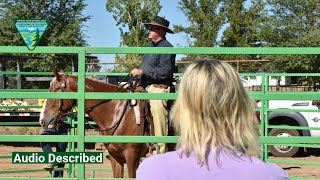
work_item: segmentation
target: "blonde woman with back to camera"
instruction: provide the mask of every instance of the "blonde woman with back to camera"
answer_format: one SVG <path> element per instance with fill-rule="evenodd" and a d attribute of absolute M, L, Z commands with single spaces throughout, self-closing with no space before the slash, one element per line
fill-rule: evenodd
<path fill-rule="evenodd" d="M 187 68 L 182 78 L 179 88 L 177 100 L 171 112 L 171 117 L 176 129 L 180 136 L 177 146 L 177 150 L 163 154 L 154 155 L 144 160 L 137 171 L 137 180 L 211 180 L 216 179 L 227 180 L 231 179 L 258 180 L 264 179 L 275 180 L 289 179 L 287 173 L 275 164 L 264 162 L 253 156 L 253 154 L 257 154 L 259 146 L 258 147 L 257 137 L 254 102 L 249 96 L 243 86 L 241 78 L 235 70 L 228 64 L 224 62 L 216 60 L 201 60 L 193 63 Z"/>

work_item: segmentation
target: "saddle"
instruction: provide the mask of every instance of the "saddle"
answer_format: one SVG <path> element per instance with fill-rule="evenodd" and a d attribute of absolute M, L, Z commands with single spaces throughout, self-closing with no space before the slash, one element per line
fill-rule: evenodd
<path fill-rule="evenodd" d="M 145 89 L 140 85 L 134 87 L 134 92 L 141 92 L 139 93 L 144 92 L 145 92 Z"/>
<path fill-rule="evenodd" d="M 166 84 L 152 84 L 155 88 L 166 89 L 170 86 Z"/>
<path fill-rule="evenodd" d="M 124 88 L 129 92 L 143 92 L 145 91 L 143 87 L 141 85 L 141 80 L 136 78 L 137 77 L 133 78 L 133 81 L 128 82 Z"/>
<path fill-rule="evenodd" d="M 137 100 L 133 99 L 131 99 L 129 105 L 130 103 L 130 105 L 134 110 L 136 122 L 137 125 L 140 125 L 140 118 L 141 118 L 139 103 L 138 105 Z M 140 93 L 145 92 L 144 88 L 140 85 L 138 84 L 141 84 L 137 81 L 134 82 L 130 85 L 126 87 L 125 87 L 127 91 L 132 93 L 136 92 Z"/>

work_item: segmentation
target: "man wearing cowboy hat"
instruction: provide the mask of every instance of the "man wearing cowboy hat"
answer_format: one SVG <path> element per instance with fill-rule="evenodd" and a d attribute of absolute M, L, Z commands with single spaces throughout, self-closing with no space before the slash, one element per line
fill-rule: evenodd
<path fill-rule="evenodd" d="M 135 76 L 141 76 L 141 85 L 145 88 L 148 93 L 169 93 L 174 91 L 174 86 L 172 85 L 173 79 L 173 74 L 175 70 L 175 54 L 145 54 L 142 58 L 142 62 L 140 68 L 136 68 L 131 71 L 131 74 Z M 149 47 L 174 47 L 171 43 L 166 40 L 166 33 L 174 34 L 172 30 L 168 28 L 170 22 L 163 18 L 158 16 L 157 16 L 149 23 L 145 23 L 145 27 L 149 30 L 148 36 L 151 41 Z M 168 133 L 168 100 L 150 100 L 150 104 L 151 112 L 153 117 L 154 129 L 154 136 L 166 136 Z M 165 153 L 167 150 L 166 144 L 162 143 L 158 143 L 159 148 L 161 153 Z"/>

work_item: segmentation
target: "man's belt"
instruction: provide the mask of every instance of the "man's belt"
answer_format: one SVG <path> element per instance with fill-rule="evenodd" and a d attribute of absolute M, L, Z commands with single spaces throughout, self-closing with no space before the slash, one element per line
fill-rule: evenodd
<path fill-rule="evenodd" d="M 167 84 L 150 84 L 153 85 L 155 88 L 166 89 L 171 85 Z"/>

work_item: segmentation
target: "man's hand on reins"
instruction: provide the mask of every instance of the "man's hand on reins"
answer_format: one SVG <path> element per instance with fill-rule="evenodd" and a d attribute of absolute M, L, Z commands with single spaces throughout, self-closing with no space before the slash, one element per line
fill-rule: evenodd
<path fill-rule="evenodd" d="M 142 69 L 134 68 L 131 72 L 132 75 L 134 76 L 138 76 L 143 74 L 143 70 Z"/>

